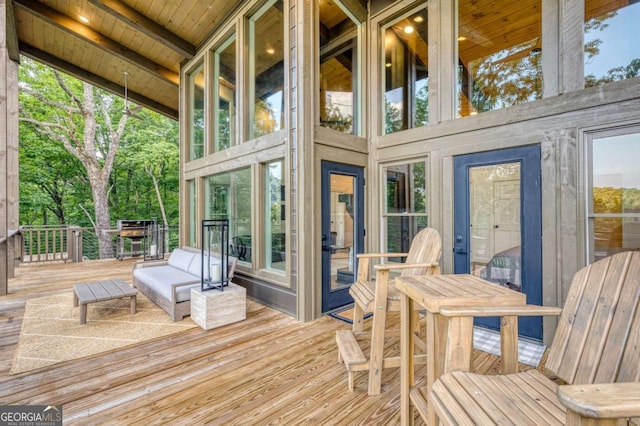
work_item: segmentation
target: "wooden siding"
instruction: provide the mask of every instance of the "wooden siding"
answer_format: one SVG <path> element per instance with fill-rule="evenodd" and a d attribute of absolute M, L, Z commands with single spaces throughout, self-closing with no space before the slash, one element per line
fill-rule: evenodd
<path fill-rule="evenodd" d="M 8 374 L 21 327 L 25 299 L 71 290 L 74 282 L 121 277 L 131 283 L 132 261 L 109 260 L 57 265 L 19 267 L 10 284 L 10 294 L 0 298 L 0 404 L 62 404 L 65 424 L 157 424 L 167 422 L 177 424 L 320 424 L 399 424 L 399 369 L 385 369 L 382 377 L 383 393 L 370 398 L 366 392 L 367 379 L 365 373 L 356 373 L 354 393 L 348 391 L 346 370 L 337 362 L 336 331 L 351 328 L 345 323 L 326 316 L 304 324 L 282 313 L 256 304 L 248 311 L 247 320 L 206 332 L 198 328 L 163 338 L 13 376 Z M 493 373 L 499 368 L 499 358 L 478 351 L 475 355 L 476 372 Z M 385 350 L 394 351 L 398 349 L 399 339 L 390 339 Z M 398 328 L 399 316 L 390 316 L 390 325 Z"/>

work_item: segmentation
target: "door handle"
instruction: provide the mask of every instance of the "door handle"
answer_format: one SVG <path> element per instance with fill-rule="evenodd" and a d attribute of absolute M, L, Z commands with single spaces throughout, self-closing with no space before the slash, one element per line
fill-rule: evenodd
<path fill-rule="evenodd" d="M 330 246 L 326 245 L 322 245 L 322 251 L 325 251 L 333 253 L 336 251 Z"/>

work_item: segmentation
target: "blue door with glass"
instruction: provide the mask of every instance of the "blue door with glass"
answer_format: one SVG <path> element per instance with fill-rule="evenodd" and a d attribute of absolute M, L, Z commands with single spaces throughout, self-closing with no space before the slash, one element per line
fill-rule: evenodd
<path fill-rule="evenodd" d="M 542 276 L 540 147 L 536 145 L 458 156 L 454 158 L 454 273 L 470 273 L 502 286 L 525 293 L 529 304 L 542 305 Z M 538 340 L 542 340 L 542 317 L 520 317 L 519 322 L 519 335 Z M 499 329 L 499 318 L 478 318 L 475 324 L 494 329 Z"/>
<path fill-rule="evenodd" d="M 356 259 L 356 254 L 362 252 L 364 244 L 364 169 L 360 167 L 338 163 L 322 161 L 321 166 L 321 204 L 322 228 L 321 242 L 322 264 L 322 312 L 327 312 L 354 302 L 348 291 L 354 280 L 357 266 Z"/>

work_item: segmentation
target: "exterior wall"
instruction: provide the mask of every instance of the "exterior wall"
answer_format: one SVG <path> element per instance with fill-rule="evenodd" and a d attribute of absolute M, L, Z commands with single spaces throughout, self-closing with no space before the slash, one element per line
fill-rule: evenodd
<path fill-rule="evenodd" d="M 7 287 L 8 279 L 12 277 L 15 264 L 15 258 L 12 239 L 6 241 L 8 235 L 17 230 L 19 225 L 18 203 L 18 68 L 15 35 L 12 19 L 11 2 L 7 0 L 0 0 L 0 51 L 0 295 L 7 294 Z"/>
<path fill-rule="evenodd" d="M 440 230 L 443 240 L 443 273 L 453 273 L 453 205 L 454 201 L 453 158 L 458 155 L 536 144 L 541 146 L 542 209 L 543 303 L 550 306 L 561 306 L 575 272 L 586 264 L 586 221 L 585 166 L 586 134 L 595 130 L 640 123 L 640 79 L 636 78 L 583 90 L 583 66 L 582 23 L 585 3 L 581 0 L 568 0 L 561 2 L 543 0 L 543 47 L 544 99 L 455 120 L 455 96 L 453 79 L 443 77 L 455 75 L 453 36 L 445 27 L 455 20 L 455 11 L 450 1 L 429 1 L 429 69 L 435 71 L 430 79 L 430 85 L 441 89 L 428 95 L 436 110 L 430 110 L 430 123 L 426 126 L 381 136 L 373 129 L 369 139 L 373 161 L 369 176 L 369 198 L 375 201 L 382 193 L 382 168 L 387 163 L 400 160 L 408 162 L 427 155 L 429 159 L 428 183 L 429 223 Z M 371 101 L 370 124 L 383 122 L 378 89 L 380 85 L 375 54 L 370 54 L 371 85 L 369 91 Z M 386 16 L 417 3 L 409 1 L 400 1 L 372 16 L 370 26 L 370 53 L 375 52 L 378 23 Z M 372 249 L 384 249 L 383 241 L 378 236 L 385 235 L 382 223 L 383 201 L 372 203 L 372 223 L 379 228 L 369 233 Z M 555 330 L 555 318 L 544 318 L 544 341 L 549 344 Z"/>
<path fill-rule="evenodd" d="M 239 262 L 235 274 L 236 282 L 246 287 L 248 296 L 293 315 L 304 318 L 304 307 L 297 303 L 308 299 L 304 297 L 296 297 L 297 292 L 304 294 L 305 288 L 299 288 L 297 279 L 300 270 L 304 270 L 308 258 L 304 252 L 307 247 L 298 248 L 297 240 L 306 237 L 304 227 L 300 231 L 298 218 L 306 214 L 304 186 L 300 188 L 298 174 L 301 161 L 306 161 L 305 156 L 298 153 L 306 151 L 304 127 L 299 125 L 302 118 L 297 115 L 302 98 L 308 103 L 308 96 L 300 97 L 297 81 L 304 68 L 297 58 L 304 58 L 299 43 L 306 36 L 297 34 L 297 26 L 307 5 L 304 1 L 300 8 L 295 0 L 284 1 L 285 41 L 285 120 L 284 129 L 236 145 L 219 152 L 210 153 L 199 159 L 188 161 L 188 143 L 181 143 L 181 245 L 189 242 L 188 229 L 188 181 L 195 180 L 197 209 L 196 216 L 196 225 L 205 219 L 205 179 L 210 176 L 248 167 L 252 170 L 252 203 L 261 203 L 263 199 L 261 182 L 262 164 L 274 160 L 284 159 L 284 173 L 287 229 L 286 233 L 287 257 L 287 270 L 283 273 L 277 273 L 258 267 L 254 269 L 249 265 Z M 182 67 L 181 78 L 182 101 L 181 110 L 181 138 L 183 142 L 188 140 L 188 122 L 190 105 L 186 81 L 193 66 L 204 59 L 208 82 L 210 87 L 212 61 L 210 52 L 235 31 L 240 65 L 248 64 L 248 49 L 240 47 L 248 43 L 247 36 L 235 26 L 246 16 L 255 12 L 262 2 L 243 2 L 234 15 L 229 17 L 225 23 L 200 50 L 194 59 Z M 257 235 L 264 229 L 257 212 L 258 207 L 254 206 L 252 216 L 252 235 Z M 210 89 L 205 92 L 205 102 L 211 105 L 212 98 Z M 237 96 L 242 97 L 246 95 L 244 87 L 240 83 Z M 240 129 L 238 141 L 243 141 L 247 130 Z M 197 246 L 201 245 L 198 226 L 196 234 Z M 211 145 L 212 135 L 205 137 L 205 144 Z M 239 75 L 239 80 L 248 81 L 248 75 Z M 241 116 L 249 116 L 246 110 L 237 112 Z M 209 129 L 211 121 L 211 112 L 207 117 Z M 298 250 L 303 250 L 303 256 L 299 255 Z"/>
<path fill-rule="evenodd" d="M 586 264 L 585 137 L 595 130 L 640 123 L 640 79 L 636 78 L 583 90 L 582 17 L 584 13 L 583 0 L 542 0 L 542 41 L 544 84 L 543 99 L 460 119 L 455 119 L 455 79 L 449 78 L 456 73 L 454 25 L 456 21 L 454 2 L 439 0 L 428 1 L 429 23 L 429 125 L 381 136 L 382 111 L 380 63 L 380 23 L 387 17 L 425 3 L 407 0 L 369 2 L 370 10 L 362 40 L 366 52 L 361 84 L 364 89 L 362 137 L 347 135 L 319 126 L 317 115 L 318 74 L 318 9 L 315 1 L 285 0 L 288 31 L 285 90 L 287 96 L 285 130 L 188 163 L 182 162 L 183 195 L 188 180 L 195 179 L 200 206 L 197 219 L 203 219 L 204 176 L 251 165 L 256 175 L 259 163 L 277 158 L 285 158 L 287 200 L 288 268 L 284 277 L 276 282 L 261 272 L 239 268 L 237 275 L 256 298 L 296 315 L 301 320 L 310 320 L 321 315 L 321 231 L 320 166 L 322 159 L 366 167 L 366 248 L 368 252 L 385 249 L 383 224 L 384 200 L 383 168 L 393 162 L 409 162 L 427 158 L 428 223 L 439 230 L 443 239 L 443 272 L 453 273 L 453 163 L 454 156 L 535 144 L 541 146 L 543 304 L 561 306 L 574 272 Z M 555 319 L 544 319 L 544 340 L 549 342 L 555 328 Z M 201 56 L 220 40 L 215 37 L 201 51 Z M 185 117 L 190 105 L 184 100 L 180 117 Z M 238 11 L 239 16 L 251 8 L 253 1 Z M 350 0 L 341 2 L 356 9 L 358 3 Z M 183 224 L 188 202 L 182 199 Z M 191 65 L 197 58 L 183 69 L 182 80 Z M 219 30 L 220 35 L 230 32 L 227 26 Z"/>

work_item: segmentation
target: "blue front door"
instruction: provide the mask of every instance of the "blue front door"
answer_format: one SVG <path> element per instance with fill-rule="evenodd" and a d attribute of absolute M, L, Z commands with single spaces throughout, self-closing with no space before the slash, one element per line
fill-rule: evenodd
<path fill-rule="evenodd" d="M 540 152 L 540 151 L 539 145 L 457 156 L 454 160 L 454 273 L 470 273 L 500 285 L 525 293 L 529 304 L 541 305 L 542 299 Z M 521 317 L 519 321 L 519 334 L 537 340 L 542 340 L 542 317 Z M 476 324 L 499 330 L 499 320 L 495 318 L 476 319 Z"/>
<path fill-rule="evenodd" d="M 360 167 L 338 163 L 322 161 L 321 168 L 321 199 L 322 233 L 321 237 L 322 269 L 322 312 L 330 311 L 353 302 L 348 290 L 354 280 L 357 268 L 356 254 L 362 252 L 364 243 L 364 169 Z"/>

